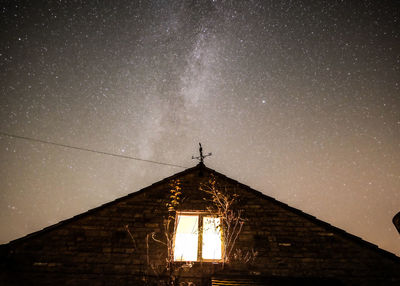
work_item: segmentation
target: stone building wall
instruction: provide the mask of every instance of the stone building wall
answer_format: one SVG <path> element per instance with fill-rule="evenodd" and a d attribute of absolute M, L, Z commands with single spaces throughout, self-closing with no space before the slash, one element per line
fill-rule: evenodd
<path fill-rule="evenodd" d="M 212 276 L 239 277 L 254 277 L 260 281 L 269 281 L 267 285 L 297 285 L 300 280 L 310 285 L 320 285 L 322 281 L 328 281 L 334 285 L 400 285 L 400 258 L 354 236 L 279 202 L 200 165 L 130 195 L 48 228 L 0 247 L 0 285 L 142 285 L 154 283 L 164 278 L 166 247 L 150 238 L 153 232 L 162 241 L 164 233 L 164 221 L 168 214 L 165 204 L 169 201 L 171 179 L 180 179 L 184 199 L 180 206 L 181 210 L 206 210 L 208 202 L 203 199 L 205 195 L 199 189 L 199 183 L 208 181 L 211 173 L 215 174 L 218 183 L 229 192 L 238 193 L 246 221 L 236 244 L 237 248 L 244 252 L 253 250 L 258 253 L 253 263 L 240 261 L 234 261 L 223 266 L 219 263 L 195 262 L 181 269 L 178 276 L 182 285 L 210 285 Z"/>

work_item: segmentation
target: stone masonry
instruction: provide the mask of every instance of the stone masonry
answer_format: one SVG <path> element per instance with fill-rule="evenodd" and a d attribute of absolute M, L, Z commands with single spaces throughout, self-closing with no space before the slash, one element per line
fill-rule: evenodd
<path fill-rule="evenodd" d="M 376 246 L 250 188 L 200 164 L 173 176 L 165 179 L 139 191 L 4 245 L 0 246 L 0 285 L 155 285 L 165 278 L 164 267 L 167 248 L 151 239 L 151 234 L 155 232 L 156 237 L 162 239 L 164 231 L 164 221 L 168 214 L 165 204 L 169 200 L 171 180 L 180 179 L 184 200 L 179 209 L 194 211 L 205 211 L 208 203 L 199 189 L 200 184 L 208 181 L 211 175 L 215 176 L 217 183 L 228 191 L 238 195 L 246 221 L 235 247 L 244 253 L 248 251 L 257 251 L 257 256 L 253 262 L 236 261 L 226 264 L 207 262 L 195 262 L 179 271 L 179 285 L 211 285 L 211 277 L 245 277 L 266 285 L 400 285 L 400 258 Z"/>

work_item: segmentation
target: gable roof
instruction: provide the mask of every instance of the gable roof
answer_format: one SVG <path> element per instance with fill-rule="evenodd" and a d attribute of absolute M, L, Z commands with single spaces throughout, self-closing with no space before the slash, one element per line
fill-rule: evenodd
<path fill-rule="evenodd" d="M 290 206 L 258 191 L 248 186 L 228 177 L 225 175 L 205 166 L 202 162 L 197 165 L 184 170 L 173 175 L 165 178 L 146 187 L 140 190 L 114 200 L 67 219 L 45 228 L 9 242 L 0 246 L 1 247 L 7 247 L 19 243 L 61 227 L 82 218 L 92 214 L 95 212 L 111 206 L 141 194 L 155 187 L 166 183 L 172 180 L 182 177 L 191 173 L 200 172 L 206 172 L 212 174 L 217 177 L 222 178 L 228 182 L 241 188 L 257 196 L 261 199 L 266 200 L 288 211 L 304 218 L 315 224 L 325 228 L 335 234 L 345 237 L 362 246 L 371 249 L 377 253 L 400 263 L 400 257 L 388 251 L 384 250 L 373 244 L 330 224 L 319 219 L 296 208 Z"/>

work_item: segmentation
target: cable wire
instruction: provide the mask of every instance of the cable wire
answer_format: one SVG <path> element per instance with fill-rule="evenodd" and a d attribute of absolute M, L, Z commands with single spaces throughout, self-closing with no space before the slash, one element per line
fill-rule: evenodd
<path fill-rule="evenodd" d="M 67 145 L 65 144 L 56 143 L 39 139 L 37 139 L 29 137 L 16 135 L 0 131 L 0 135 L 8 136 L 8 137 L 21 139 L 38 142 L 51 145 L 67 148 L 73 149 L 90 152 L 105 155 L 111 156 L 140 161 L 156 164 L 174 167 L 185 169 L 189 167 L 187 167 L 178 165 L 167 163 L 150 160 L 143 159 L 124 155 L 110 153 L 101 151 L 93 150 L 85 148 Z"/>

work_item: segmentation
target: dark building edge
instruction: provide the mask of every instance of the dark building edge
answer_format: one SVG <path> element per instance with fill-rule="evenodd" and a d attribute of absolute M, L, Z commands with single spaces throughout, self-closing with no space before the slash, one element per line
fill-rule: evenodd
<path fill-rule="evenodd" d="M 349 233 L 341 229 L 321 220 L 296 208 L 290 206 L 258 191 L 246 185 L 228 177 L 225 175 L 207 167 L 204 164 L 200 163 L 193 167 L 165 178 L 142 189 L 111 201 L 65 220 L 63 220 L 55 224 L 29 234 L 17 239 L 11 241 L 5 244 L 0 245 L 0 250 L 4 250 L 4 249 L 51 231 L 75 221 L 86 216 L 130 198 L 141 194 L 152 188 L 165 183 L 176 178 L 183 176 L 196 170 L 209 172 L 230 182 L 252 193 L 257 196 L 270 202 L 276 204 L 284 209 L 296 214 L 320 226 L 328 229 L 334 233 L 345 237 L 355 242 L 371 249 L 379 254 L 399 263 L 400 263 L 400 257 L 390 252 L 380 248 L 376 245 L 365 240 L 355 235 Z"/>

